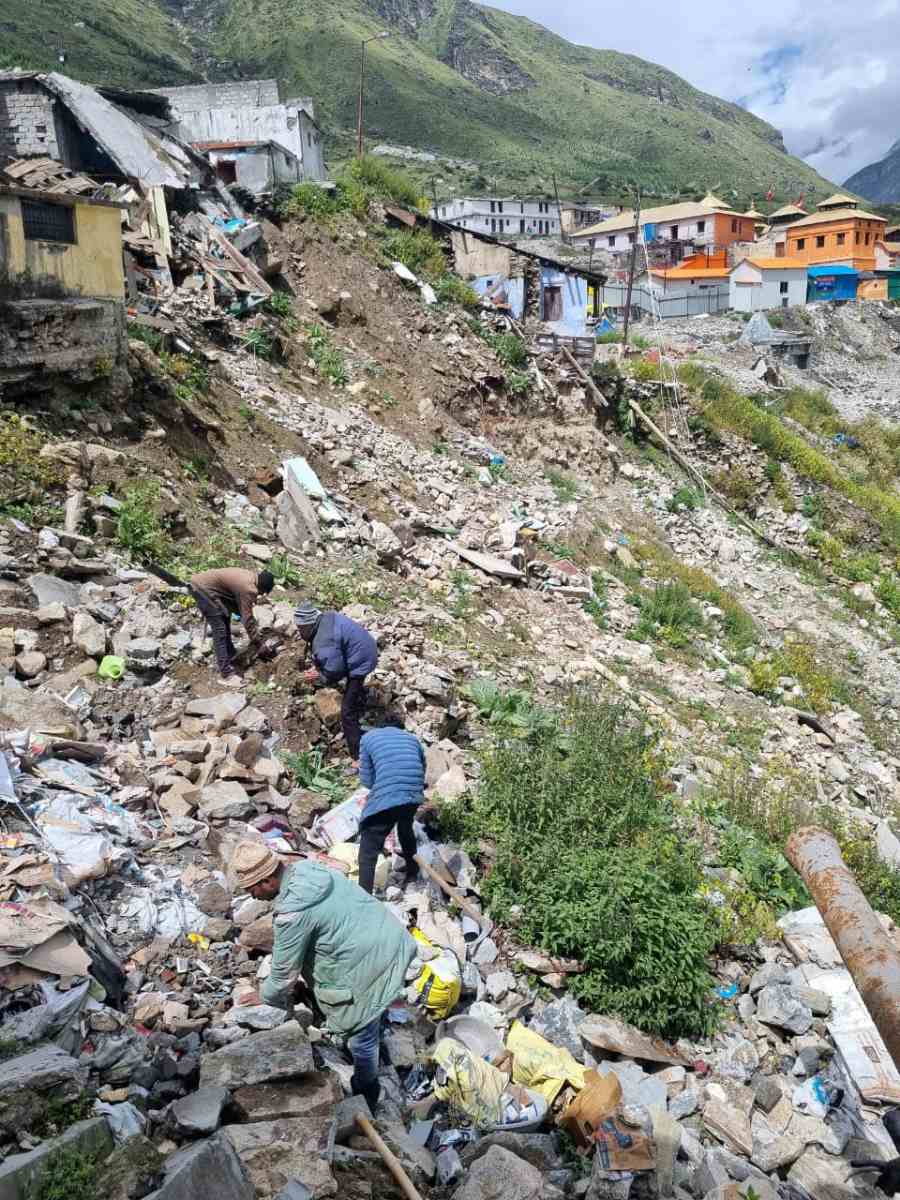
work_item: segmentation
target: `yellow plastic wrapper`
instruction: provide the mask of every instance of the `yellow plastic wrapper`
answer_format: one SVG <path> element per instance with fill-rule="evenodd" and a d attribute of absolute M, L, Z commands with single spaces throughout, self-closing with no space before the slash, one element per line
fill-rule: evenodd
<path fill-rule="evenodd" d="M 513 1081 L 539 1091 L 551 1105 L 567 1082 L 580 1091 L 585 1085 L 585 1068 L 579 1064 L 568 1050 L 554 1045 L 518 1021 L 513 1021 L 507 1038 L 506 1047 L 513 1056 Z"/>
<path fill-rule="evenodd" d="M 421 973 L 414 985 L 430 1015 L 438 1019 L 444 1019 L 449 1016 L 459 1000 L 461 992 L 461 971 L 457 957 L 448 950 L 425 964 Z"/>
<path fill-rule="evenodd" d="M 354 843 L 345 842 L 332 845 L 328 851 L 329 857 L 345 865 L 348 869 L 348 878 L 358 883 L 359 871 L 359 846 Z M 390 869 L 390 859 L 382 855 L 378 859 L 376 866 L 374 881 L 374 888 L 383 891 L 387 885 Z"/>
<path fill-rule="evenodd" d="M 490 1127 L 501 1122 L 503 1111 L 501 1098 L 509 1085 L 509 1077 L 489 1063 L 479 1058 L 463 1044 L 451 1038 L 443 1038 L 435 1047 L 431 1057 L 437 1066 L 434 1089 L 434 1095 L 470 1116 L 478 1128 Z"/>

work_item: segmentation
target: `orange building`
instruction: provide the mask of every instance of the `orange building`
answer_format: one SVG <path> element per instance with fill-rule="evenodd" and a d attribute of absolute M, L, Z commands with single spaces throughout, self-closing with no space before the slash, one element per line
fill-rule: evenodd
<path fill-rule="evenodd" d="M 785 230 L 785 252 L 788 257 L 799 259 L 808 265 L 827 264 L 843 264 L 857 270 L 872 271 L 876 265 L 876 243 L 883 240 L 887 223 L 885 219 L 858 208 L 856 202 L 851 197 L 837 196 L 820 204 L 816 213 L 793 222 Z"/>

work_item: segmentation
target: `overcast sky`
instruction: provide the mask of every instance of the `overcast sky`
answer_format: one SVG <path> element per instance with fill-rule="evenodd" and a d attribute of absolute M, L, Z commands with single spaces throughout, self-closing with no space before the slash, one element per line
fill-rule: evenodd
<path fill-rule="evenodd" d="M 900 136 L 900 72 L 890 70 L 900 53 L 900 0 L 865 0 L 860 4 L 837 0 L 781 0 L 779 4 L 741 5 L 713 0 L 686 0 L 681 5 L 657 0 L 630 0 L 626 5 L 605 0 L 489 0 L 493 6 L 531 18 L 574 42 L 631 53 L 668 67 L 702 90 L 740 103 L 781 130 L 789 151 L 806 159 L 825 176 L 840 183 L 861 167 L 882 157 Z"/>

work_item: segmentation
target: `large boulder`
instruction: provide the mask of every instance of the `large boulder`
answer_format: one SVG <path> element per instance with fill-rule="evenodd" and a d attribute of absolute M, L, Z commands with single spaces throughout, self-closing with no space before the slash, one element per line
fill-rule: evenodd
<path fill-rule="evenodd" d="M 66 581 L 52 575 L 39 573 L 29 576 L 26 581 L 29 588 L 37 601 L 39 608 L 54 604 L 61 604 L 67 608 L 76 608 L 80 605 L 81 585 L 73 582 Z"/>
<path fill-rule="evenodd" d="M 164 1157 L 145 1135 L 137 1134 L 129 1138 L 114 1150 L 103 1166 L 103 1200 L 130 1200 L 147 1195 L 161 1180 Z"/>
<path fill-rule="evenodd" d="M 452 1200 L 539 1200 L 543 1187 L 543 1177 L 540 1171 L 520 1157 L 494 1144 L 485 1155 L 473 1164 L 461 1186 L 454 1192 Z"/>
<path fill-rule="evenodd" d="M 54 1045 L 49 1044 L 0 1064 L 0 1128 L 12 1133 L 29 1128 L 31 1122 L 42 1114 L 49 1098 L 63 1102 L 76 1098 L 87 1084 L 88 1068 Z"/>
<path fill-rule="evenodd" d="M 334 1118 L 322 1116 L 299 1118 L 226 1126 L 220 1131 L 231 1143 L 261 1197 L 273 1196 L 293 1179 L 305 1184 L 315 1198 L 336 1195 L 338 1188 L 327 1159 L 329 1148 L 333 1144 Z"/>
<path fill-rule="evenodd" d="M 201 1087 L 196 1091 L 174 1102 L 168 1112 L 169 1119 L 176 1132 L 185 1137 L 203 1137 L 214 1133 L 221 1123 L 222 1113 L 230 1098 L 230 1094 L 225 1087 Z"/>
<path fill-rule="evenodd" d="M 333 1115 L 342 1098 L 342 1090 L 335 1074 L 329 1071 L 324 1071 L 299 1079 L 240 1087 L 233 1093 L 233 1101 L 240 1113 L 242 1119 L 250 1122 L 269 1121 L 290 1117 Z"/>
<path fill-rule="evenodd" d="M 208 1197 L 218 1200 L 256 1200 L 256 1191 L 230 1141 L 220 1133 L 208 1139 L 194 1144 L 172 1155 L 165 1163 L 165 1179 L 160 1188 L 145 1200 L 197 1200 Z"/>
<path fill-rule="evenodd" d="M 204 1056 L 201 1063 L 200 1080 L 201 1087 L 223 1087 L 232 1089 L 312 1074 L 315 1070 L 312 1049 L 308 1038 L 297 1021 L 289 1021 L 275 1029 L 259 1032 Z"/>
<path fill-rule="evenodd" d="M 0 730 L 13 730 L 30 729 L 36 733 L 47 733 L 66 738 L 81 739 L 82 730 L 73 710 L 59 700 L 49 694 L 20 687 L 2 687 L 0 691 Z"/>

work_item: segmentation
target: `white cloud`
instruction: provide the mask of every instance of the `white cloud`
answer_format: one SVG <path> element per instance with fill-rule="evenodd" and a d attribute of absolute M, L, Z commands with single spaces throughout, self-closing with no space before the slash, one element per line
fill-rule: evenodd
<path fill-rule="evenodd" d="M 805 0 L 783 0 L 780 6 L 767 6 L 764 20 L 760 8 L 724 5 L 718 0 L 692 0 L 678 7 L 658 0 L 632 0 L 628 5 L 592 4 L 577 0 L 491 0 L 492 5 L 533 19 L 574 42 L 622 51 L 662 64 L 703 90 L 741 103 L 783 131 L 789 151 L 804 157 L 825 175 L 839 182 L 861 167 L 883 156 L 898 137 L 897 113 L 900 108 L 900 82 L 891 67 L 900 53 L 900 0 L 878 0 L 863 7 L 830 0 L 812 6 Z"/>

